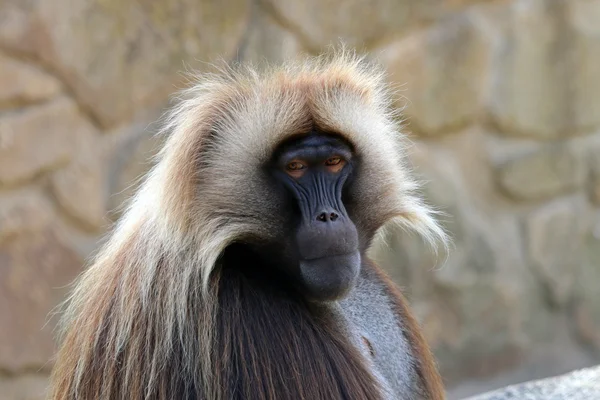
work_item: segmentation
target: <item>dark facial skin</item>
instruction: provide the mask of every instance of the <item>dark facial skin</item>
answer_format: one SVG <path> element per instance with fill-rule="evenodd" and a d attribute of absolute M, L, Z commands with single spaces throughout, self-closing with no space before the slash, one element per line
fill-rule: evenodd
<path fill-rule="evenodd" d="M 283 254 L 280 268 L 295 281 L 296 286 L 311 300 L 322 301 L 333 300 L 344 296 L 354 286 L 360 270 L 361 259 L 357 229 L 349 217 L 342 200 L 343 188 L 348 184 L 353 167 L 352 150 L 341 138 L 319 134 L 311 134 L 284 144 L 276 153 L 271 168 L 272 175 L 284 193 L 288 207 L 293 210 L 290 233 L 279 246 Z"/>

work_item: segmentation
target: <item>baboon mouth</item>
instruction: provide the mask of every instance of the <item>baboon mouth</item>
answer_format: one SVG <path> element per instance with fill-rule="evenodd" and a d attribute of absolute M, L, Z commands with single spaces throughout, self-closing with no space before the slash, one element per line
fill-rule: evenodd
<path fill-rule="evenodd" d="M 343 297 L 349 292 L 356 282 L 360 273 L 361 257 L 359 250 L 354 252 L 340 255 L 323 257 L 316 259 L 300 261 L 300 272 L 303 283 L 310 297 L 314 299 L 323 301 L 339 299 Z"/>

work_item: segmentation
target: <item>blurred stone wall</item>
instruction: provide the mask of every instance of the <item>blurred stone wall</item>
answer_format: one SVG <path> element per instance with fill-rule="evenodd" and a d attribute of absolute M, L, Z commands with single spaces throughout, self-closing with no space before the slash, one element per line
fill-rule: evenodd
<path fill-rule="evenodd" d="M 185 86 L 182 71 L 208 69 L 206 62 L 225 60 L 279 61 L 306 53 L 315 54 L 340 38 L 384 63 L 405 98 L 406 131 L 414 141 L 409 154 L 417 172 L 427 183 L 424 190 L 431 203 L 449 214 L 442 219 L 455 240 L 451 254 L 434 257 L 417 239 L 393 231 L 373 249 L 373 256 L 386 267 L 410 299 L 441 364 L 443 374 L 455 397 L 511 382 L 552 374 L 600 361 L 600 1 L 590 0 L 371 0 L 168 0 L 151 2 L 128 0 L 1 0 L 0 5 L 0 397 L 12 400 L 41 398 L 51 366 L 53 310 L 113 219 L 119 216 L 118 206 L 131 193 L 159 143 L 151 136 L 172 92 Z"/>

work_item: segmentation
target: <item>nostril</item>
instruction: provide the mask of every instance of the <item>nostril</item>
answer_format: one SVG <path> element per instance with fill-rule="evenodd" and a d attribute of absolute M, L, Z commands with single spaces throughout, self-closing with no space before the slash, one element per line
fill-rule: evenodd
<path fill-rule="evenodd" d="M 316 218 L 318 221 L 325 222 L 331 222 L 335 221 L 339 218 L 339 214 L 335 212 L 323 212 L 318 214 Z"/>

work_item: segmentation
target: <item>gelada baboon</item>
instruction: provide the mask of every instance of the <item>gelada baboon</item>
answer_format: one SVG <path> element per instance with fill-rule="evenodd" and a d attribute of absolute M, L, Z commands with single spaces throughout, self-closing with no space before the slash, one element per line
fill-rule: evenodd
<path fill-rule="evenodd" d="M 245 67 L 200 77 L 199 83 L 185 93 L 164 124 L 168 135 L 157 162 L 108 241 L 79 281 L 70 299 L 52 380 L 51 399 L 443 399 L 444 391 L 431 354 L 401 294 L 365 253 L 377 232 L 392 219 L 431 238 L 445 236 L 417 194 L 415 184 L 402 161 L 402 144 L 382 71 L 360 57 L 340 51 L 333 56 L 317 58 L 260 72 Z"/>

